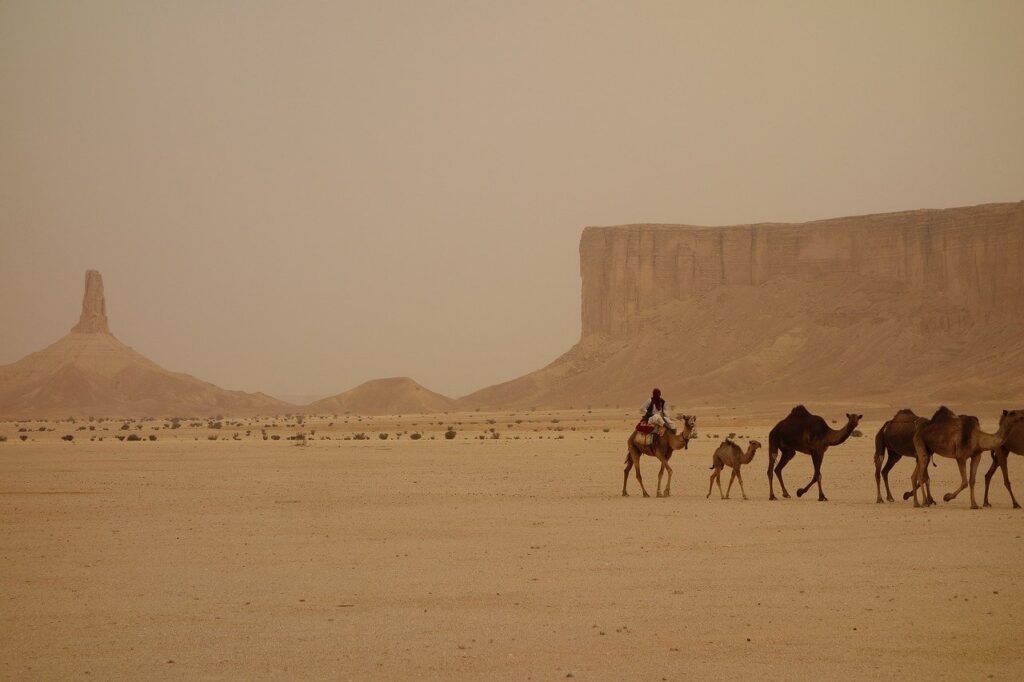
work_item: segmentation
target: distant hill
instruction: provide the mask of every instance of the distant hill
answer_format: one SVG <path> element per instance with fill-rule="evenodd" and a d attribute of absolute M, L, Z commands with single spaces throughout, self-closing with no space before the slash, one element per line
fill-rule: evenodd
<path fill-rule="evenodd" d="M 581 241 L 582 327 L 580 342 L 550 365 L 512 381 L 485 388 L 459 400 L 461 408 L 636 406 L 658 385 L 675 405 L 714 401 L 726 405 L 861 398 L 894 404 L 902 400 L 958 403 L 993 400 L 1024 406 L 1024 202 L 939 210 L 921 210 L 790 224 L 760 224 L 713 228 L 681 225 L 637 225 L 585 228 Z"/>
<path fill-rule="evenodd" d="M 365 415 L 398 414 L 423 414 L 455 410 L 455 400 L 429 390 L 408 377 L 396 377 L 368 381 L 346 392 L 314 402 L 302 408 L 306 413 L 333 414 L 351 413 Z"/>
<path fill-rule="evenodd" d="M 265 394 L 226 390 L 186 374 L 168 371 L 122 343 L 110 332 L 106 312 L 102 278 L 98 271 L 86 272 L 86 288 L 80 321 L 71 332 L 53 344 L 12 364 L 0 366 L 0 419 L 95 416 L 152 417 L 267 414 L 291 411 L 294 407 Z"/>

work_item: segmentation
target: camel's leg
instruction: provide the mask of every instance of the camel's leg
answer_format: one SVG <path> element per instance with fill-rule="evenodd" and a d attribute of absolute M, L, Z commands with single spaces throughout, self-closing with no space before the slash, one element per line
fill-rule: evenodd
<path fill-rule="evenodd" d="M 737 468 L 733 467 L 730 479 L 726 489 L 725 499 L 729 499 L 730 494 L 733 483 L 736 478 L 737 474 Z"/>
<path fill-rule="evenodd" d="M 883 503 L 883 499 L 881 495 L 881 485 L 882 477 L 881 473 L 882 467 L 882 451 L 876 451 L 874 458 L 875 471 L 874 475 L 876 483 L 876 491 L 877 495 L 876 499 L 876 503 Z M 878 448 L 882 448 L 880 444 Z"/>
<path fill-rule="evenodd" d="M 956 459 L 962 479 L 960 487 L 953 492 L 944 494 L 944 501 L 948 502 L 956 498 L 959 493 L 964 489 L 968 487 L 968 478 L 966 470 L 966 460 L 961 458 Z"/>
<path fill-rule="evenodd" d="M 672 468 L 669 464 L 669 460 L 655 452 L 653 457 L 656 457 L 658 462 L 662 463 L 662 467 L 657 473 L 657 488 L 656 495 L 660 498 L 665 498 L 669 497 L 669 488 L 672 484 Z M 668 472 L 669 476 L 668 481 L 665 485 L 665 493 L 662 492 L 662 474 Z"/>
<path fill-rule="evenodd" d="M 992 464 L 984 476 L 985 484 L 983 504 L 984 507 L 990 507 L 989 494 L 990 482 L 995 472 L 1000 466 L 999 462 L 997 458 L 996 450 L 991 451 L 992 457 Z M 1008 479 L 1006 481 L 1008 485 Z"/>
<path fill-rule="evenodd" d="M 742 477 L 739 464 L 735 470 L 735 475 L 739 483 L 741 490 L 743 500 L 747 500 L 748 498 L 745 493 L 744 485 L 743 484 Z"/>
<path fill-rule="evenodd" d="M 723 492 L 721 484 L 721 475 L 722 469 L 720 469 L 716 472 L 717 474 L 716 479 L 717 485 L 719 489 L 721 499 L 726 499 L 727 497 L 726 493 Z"/>
<path fill-rule="evenodd" d="M 893 502 L 895 498 L 892 497 L 888 477 L 890 471 L 901 458 L 900 455 L 890 450 L 885 466 L 881 471 L 881 476 L 884 481 L 886 492 L 886 500 L 889 502 Z M 880 491 L 877 502 L 882 502 Z"/>
<path fill-rule="evenodd" d="M 822 490 L 820 468 L 822 463 L 823 457 L 822 453 L 813 452 L 811 455 L 814 471 L 810 482 L 804 487 L 797 490 L 797 496 L 801 497 L 817 482 L 819 493 L 819 501 L 828 501 Z"/>
<path fill-rule="evenodd" d="M 922 471 L 922 479 L 921 483 L 923 487 L 924 503 L 927 506 L 932 506 L 936 504 L 931 492 L 929 468 L 932 463 L 932 457 L 929 457 Z"/>
<path fill-rule="evenodd" d="M 709 479 L 709 489 L 707 494 L 706 499 L 710 498 L 711 493 L 713 489 L 715 483 L 716 477 L 720 475 L 721 471 L 721 468 L 717 466 L 717 462 Z"/>
<path fill-rule="evenodd" d="M 787 464 L 792 460 L 796 453 L 795 450 L 782 450 L 780 461 L 775 469 L 775 474 L 779 481 L 782 492 L 782 496 L 785 498 L 789 498 L 790 496 L 783 480 L 782 471 Z"/>
<path fill-rule="evenodd" d="M 1008 451 L 1004 451 L 1003 457 L 1000 462 L 1000 466 L 1005 486 L 1011 498 L 1014 509 L 1020 509 L 1021 505 L 1017 501 L 1013 493 L 1008 473 L 1008 456 L 1007 458 Z"/>
<path fill-rule="evenodd" d="M 981 455 L 981 451 L 976 451 L 971 459 L 970 478 L 969 482 L 970 488 L 971 509 L 977 509 L 981 508 L 977 504 L 975 494 L 976 475 L 980 463 Z"/>
<path fill-rule="evenodd" d="M 993 462 L 989 470 L 985 476 L 985 492 L 983 505 L 987 507 L 991 506 L 988 498 L 990 481 L 994 473 L 997 468 L 1001 469 L 1005 487 L 1009 493 L 1013 504 L 1013 508 L 1017 509 L 1021 508 L 1014 495 L 1012 489 L 1008 474 L 1008 456 L 1009 452 L 1005 447 L 992 451 Z"/>
<path fill-rule="evenodd" d="M 634 465 L 634 459 L 631 452 L 627 454 L 627 458 L 625 464 L 623 486 L 622 492 L 622 496 L 628 496 L 627 487 L 628 476 L 630 472 Z"/>
<path fill-rule="evenodd" d="M 635 475 L 639 485 L 640 485 L 642 492 L 644 498 L 649 498 L 649 495 L 645 488 L 643 483 L 639 465 L 640 456 L 639 452 L 633 456 L 633 466 L 635 471 Z"/>
<path fill-rule="evenodd" d="M 916 463 L 911 479 L 912 488 L 910 492 L 904 494 L 904 501 L 912 495 L 914 499 L 914 508 L 920 507 L 917 491 L 921 484 L 922 477 L 927 474 L 928 454 L 922 437 L 919 429 L 914 436 L 914 440 Z"/>

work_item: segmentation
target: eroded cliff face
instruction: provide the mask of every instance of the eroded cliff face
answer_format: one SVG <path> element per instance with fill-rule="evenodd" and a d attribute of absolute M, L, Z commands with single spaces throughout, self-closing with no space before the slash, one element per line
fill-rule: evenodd
<path fill-rule="evenodd" d="M 584 230 L 580 247 L 582 287 L 582 339 L 594 336 L 620 337 L 641 332 L 643 314 L 672 301 L 688 301 L 727 285 L 757 286 L 782 277 L 819 286 L 839 286 L 832 292 L 838 305 L 852 291 L 867 285 L 889 288 L 895 296 L 915 292 L 946 301 L 949 305 L 982 317 L 994 312 L 1020 312 L 1024 307 L 1024 202 L 940 210 L 925 210 L 828 220 L 802 224 L 761 224 L 715 228 L 660 225 L 635 225 L 616 227 L 589 227 Z"/>
<path fill-rule="evenodd" d="M 891 403 L 1024 400 L 1024 202 L 834 219 L 803 224 L 761 224 L 715 228 L 662 225 L 587 227 L 581 239 L 582 329 L 580 342 L 549 366 L 518 379 L 482 390 L 461 400 L 465 406 L 510 407 L 632 404 L 657 384 L 679 402 L 729 404 L 798 401 L 862 399 Z"/>

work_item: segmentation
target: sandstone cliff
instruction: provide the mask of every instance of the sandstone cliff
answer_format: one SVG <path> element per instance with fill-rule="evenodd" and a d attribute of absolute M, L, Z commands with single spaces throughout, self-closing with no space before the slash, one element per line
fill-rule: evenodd
<path fill-rule="evenodd" d="M 502 407 L 634 404 L 643 398 L 652 385 L 659 384 L 677 401 L 726 401 L 739 404 L 769 400 L 824 400 L 854 398 L 933 400 L 1024 400 L 1024 202 L 841 218 L 802 224 L 760 224 L 712 228 L 680 225 L 638 225 L 585 228 L 581 241 L 582 329 L 580 343 L 546 368 L 523 377 L 462 398 L 463 406 Z"/>
<path fill-rule="evenodd" d="M 226 390 L 183 373 L 169 372 L 125 345 L 110 333 L 107 321 L 102 279 L 99 272 L 91 270 L 86 273 L 86 285 L 80 321 L 67 335 L 53 344 L 14 363 L 0 367 L 0 419 L 81 416 L 196 416 L 220 414 L 271 414 L 288 411 L 292 406 L 264 394 Z"/>

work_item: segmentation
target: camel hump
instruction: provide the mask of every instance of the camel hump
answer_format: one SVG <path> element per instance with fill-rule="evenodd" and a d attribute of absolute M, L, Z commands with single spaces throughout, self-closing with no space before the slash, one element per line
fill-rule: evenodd
<path fill-rule="evenodd" d="M 943 405 L 934 413 L 931 419 L 933 420 L 945 420 L 955 418 L 956 416 L 954 412 L 944 405 Z"/>
<path fill-rule="evenodd" d="M 965 416 L 961 418 L 962 427 L 961 438 L 961 444 L 965 446 L 970 443 L 972 433 L 975 427 L 980 427 L 980 422 L 978 418 L 973 416 Z"/>
<path fill-rule="evenodd" d="M 905 408 L 900 410 L 896 413 L 891 421 L 913 421 L 917 419 L 917 415 L 910 408 Z"/>
<path fill-rule="evenodd" d="M 803 404 L 801 404 L 794 407 L 791 411 L 790 416 L 799 417 L 811 416 L 811 414 Z"/>

